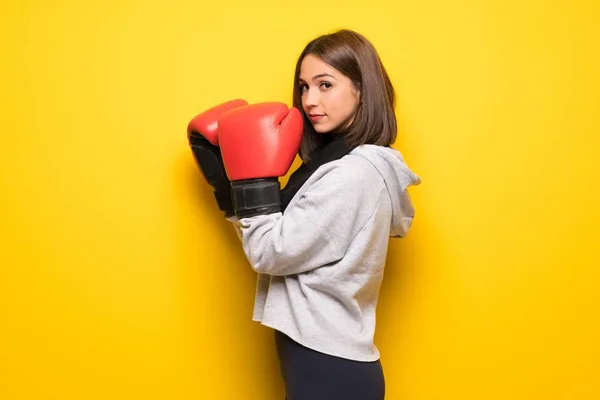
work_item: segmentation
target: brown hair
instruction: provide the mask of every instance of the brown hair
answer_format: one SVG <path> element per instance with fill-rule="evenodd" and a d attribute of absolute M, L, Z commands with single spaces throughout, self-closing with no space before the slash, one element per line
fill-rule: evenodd
<path fill-rule="evenodd" d="M 307 162 L 309 154 L 323 143 L 324 137 L 315 131 L 302 106 L 302 96 L 299 84 L 300 67 L 304 58 L 310 54 L 317 56 L 324 62 L 348 77 L 352 81 L 355 88 L 360 91 L 360 98 L 359 103 L 355 111 L 353 123 L 336 134 L 342 134 L 347 144 L 353 146 L 364 144 L 371 144 L 387 146 L 395 142 L 397 131 L 397 124 L 394 112 L 395 104 L 395 92 L 392 84 L 374 46 L 363 36 L 351 30 L 343 29 L 336 32 L 320 36 L 309 42 L 302 52 L 296 64 L 293 91 L 293 105 L 301 111 L 304 121 L 304 133 L 298 155 Z"/>

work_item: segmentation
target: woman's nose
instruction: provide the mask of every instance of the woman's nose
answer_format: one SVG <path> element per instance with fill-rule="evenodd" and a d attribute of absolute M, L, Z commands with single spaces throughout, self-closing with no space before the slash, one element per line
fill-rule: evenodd
<path fill-rule="evenodd" d="M 308 89 L 305 95 L 305 102 L 306 106 L 313 107 L 317 105 L 318 103 L 318 91 L 314 90 Z"/>

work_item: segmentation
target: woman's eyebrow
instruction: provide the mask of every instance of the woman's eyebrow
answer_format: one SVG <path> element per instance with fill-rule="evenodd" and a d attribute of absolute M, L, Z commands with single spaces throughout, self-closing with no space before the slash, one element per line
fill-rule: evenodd
<path fill-rule="evenodd" d="M 334 79 L 336 78 L 332 75 L 327 73 L 320 73 L 322 74 L 318 74 L 312 77 L 312 80 L 315 80 L 324 77 L 330 77 Z M 303 81 L 304 82 L 305 80 L 301 78 L 299 78 L 299 81 Z"/>

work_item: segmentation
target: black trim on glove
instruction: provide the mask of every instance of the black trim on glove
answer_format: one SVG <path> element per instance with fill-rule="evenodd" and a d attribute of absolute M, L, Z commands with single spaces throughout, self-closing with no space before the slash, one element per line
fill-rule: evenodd
<path fill-rule="evenodd" d="M 208 182 L 214 189 L 214 195 L 219 209 L 224 212 L 226 219 L 235 215 L 231 192 L 230 182 L 227 176 L 219 147 L 212 144 L 204 137 L 192 131 L 189 136 L 189 143 L 196 163 Z"/>
<path fill-rule="evenodd" d="M 277 178 L 268 178 L 264 179 L 255 179 L 231 182 L 231 191 L 236 215 L 238 219 L 251 217 L 259 215 L 265 215 L 275 213 L 281 211 L 281 197 L 280 184 Z"/>

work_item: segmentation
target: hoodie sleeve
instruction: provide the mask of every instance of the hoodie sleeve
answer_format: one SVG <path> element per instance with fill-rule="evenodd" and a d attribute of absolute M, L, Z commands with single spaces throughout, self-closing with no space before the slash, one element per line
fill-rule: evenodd
<path fill-rule="evenodd" d="M 253 269 L 260 273 L 272 275 L 286 275 L 302 273 L 331 263 L 339 260 L 344 256 L 349 245 L 361 230 L 374 212 L 384 186 L 382 181 L 367 168 L 344 168 L 338 166 L 330 168 L 324 173 L 304 192 L 293 206 L 287 208 L 285 213 L 276 213 L 240 219 L 240 229 L 244 251 Z"/>

